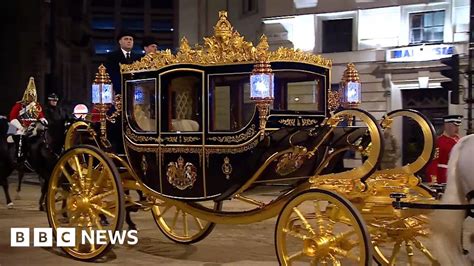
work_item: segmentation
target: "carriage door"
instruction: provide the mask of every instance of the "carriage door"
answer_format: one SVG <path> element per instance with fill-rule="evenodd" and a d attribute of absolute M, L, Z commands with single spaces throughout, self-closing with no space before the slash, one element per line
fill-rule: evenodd
<path fill-rule="evenodd" d="M 184 198 L 198 198 L 206 196 L 205 183 L 204 154 L 204 150 L 203 141 L 204 137 L 203 122 L 203 92 L 204 72 L 199 70 L 189 69 L 174 69 L 160 74 L 160 120 L 159 124 L 161 141 L 160 150 L 160 156 L 161 190 L 163 194 L 175 197 Z"/>

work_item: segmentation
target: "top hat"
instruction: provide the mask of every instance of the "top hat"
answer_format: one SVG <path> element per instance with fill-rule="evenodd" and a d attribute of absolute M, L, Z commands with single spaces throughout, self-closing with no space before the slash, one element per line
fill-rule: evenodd
<path fill-rule="evenodd" d="M 54 93 L 50 93 L 52 94 L 49 94 L 48 99 L 50 101 L 58 101 L 59 99 L 58 95 Z"/>
<path fill-rule="evenodd" d="M 145 36 L 143 39 L 143 47 L 146 47 L 150 45 L 154 44 L 158 45 L 158 43 L 154 37 L 150 36 Z"/>
<path fill-rule="evenodd" d="M 449 116 L 444 116 L 443 119 L 444 123 L 452 123 L 458 126 L 460 126 L 462 124 L 462 120 L 463 116 L 461 115 L 447 115 Z"/>
<path fill-rule="evenodd" d="M 122 37 L 127 36 L 129 36 L 135 39 L 136 38 L 134 34 L 131 32 L 127 30 L 122 30 L 122 32 L 121 30 L 117 36 L 117 41 L 119 41 Z"/>

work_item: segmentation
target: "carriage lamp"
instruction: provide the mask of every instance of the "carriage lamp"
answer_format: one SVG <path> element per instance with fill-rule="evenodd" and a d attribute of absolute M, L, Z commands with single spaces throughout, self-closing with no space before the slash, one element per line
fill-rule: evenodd
<path fill-rule="evenodd" d="M 250 98 L 256 103 L 257 109 L 259 113 L 259 129 L 262 136 L 264 135 L 267 119 L 269 112 L 270 105 L 273 101 L 274 97 L 274 76 L 271 67 L 269 63 L 265 61 L 262 61 L 255 64 L 252 73 L 250 77 Z"/>
<path fill-rule="evenodd" d="M 95 74 L 95 78 L 92 85 L 92 102 L 95 108 L 99 111 L 101 136 L 100 138 L 103 145 L 107 148 L 111 146 L 107 138 L 106 121 L 106 113 L 109 107 L 113 102 L 114 96 L 112 84 L 109 74 L 106 72 L 106 68 L 102 63 L 98 68 L 98 73 Z"/>
<path fill-rule="evenodd" d="M 357 108 L 361 103 L 361 85 L 359 76 L 358 72 L 355 68 L 355 66 L 353 63 L 349 63 L 346 69 L 343 74 L 340 85 L 340 89 L 342 98 L 342 104 L 344 108 Z"/>

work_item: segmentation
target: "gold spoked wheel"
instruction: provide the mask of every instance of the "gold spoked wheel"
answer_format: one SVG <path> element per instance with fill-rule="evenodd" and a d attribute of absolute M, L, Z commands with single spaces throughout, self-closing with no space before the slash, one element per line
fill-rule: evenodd
<path fill-rule="evenodd" d="M 97 230 L 111 230 L 110 232 L 120 231 L 122 227 L 124 218 L 124 210 L 123 189 L 116 168 L 106 154 L 97 148 L 92 146 L 82 145 L 69 150 L 62 155 L 56 165 L 51 176 L 47 198 L 48 222 L 57 236 L 57 229 L 61 227 L 76 228 L 76 239 L 74 247 L 61 247 L 65 252 L 76 259 L 90 261 L 99 258 L 113 247 L 107 235 L 104 242 L 100 244 L 82 240 L 86 233 L 89 236 Z"/>
<path fill-rule="evenodd" d="M 208 236 L 214 228 L 216 224 L 198 218 L 186 212 L 174 205 L 164 203 L 152 206 L 152 215 L 158 227 L 166 237 L 175 242 L 183 244 L 190 244 L 198 242 Z M 222 202 L 209 202 L 208 205 L 216 211 L 220 211 L 222 207 Z"/>
<path fill-rule="evenodd" d="M 298 194 L 289 201 L 282 210 L 278 218 L 275 233 L 276 252 L 280 265 L 369 265 L 372 259 L 372 249 L 368 232 L 360 215 L 353 205 L 347 200 L 332 192 L 319 189 L 312 189 Z"/>
<path fill-rule="evenodd" d="M 87 123 L 83 121 L 79 121 L 74 123 L 67 129 L 64 146 L 65 150 L 67 150 L 75 146 L 83 144 L 98 145 L 95 140 L 94 137 L 89 129 L 90 129 L 90 124 Z"/>
<path fill-rule="evenodd" d="M 417 214 L 418 210 L 412 210 L 408 209 L 401 212 L 400 217 L 390 217 L 376 218 L 368 223 L 374 249 L 374 257 L 377 262 L 382 265 L 397 265 L 401 263 L 405 265 L 439 265 L 436 259 L 431 253 L 425 243 L 428 242 L 430 234 L 429 219 L 427 214 Z M 435 203 L 429 188 L 420 185 L 409 189 L 406 200 L 417 201 L 432 201 L 431 203 Z"/>

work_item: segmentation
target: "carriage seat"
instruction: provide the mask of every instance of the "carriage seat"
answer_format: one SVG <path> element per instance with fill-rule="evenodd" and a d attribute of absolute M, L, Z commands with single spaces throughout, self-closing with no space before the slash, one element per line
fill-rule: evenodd
<path fill-rule="evenodd" d="M 175 131 L 199 131 L 199 123 L 196 121 L 188 119 L 172 119 L 172 130 Z"/>

